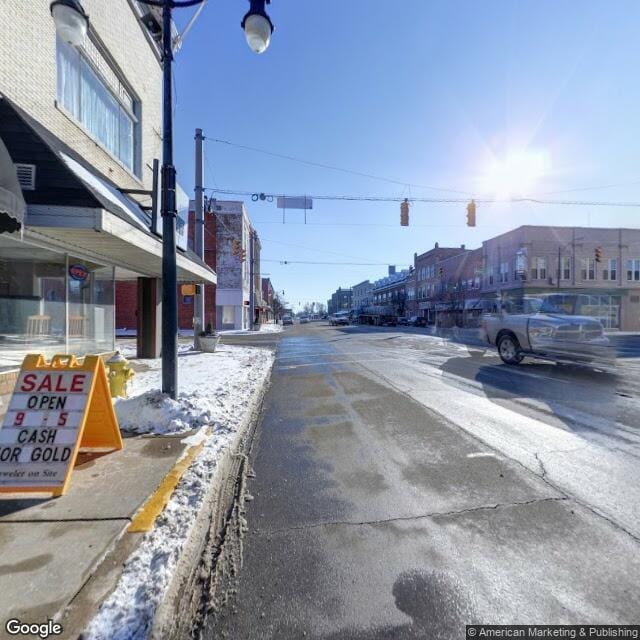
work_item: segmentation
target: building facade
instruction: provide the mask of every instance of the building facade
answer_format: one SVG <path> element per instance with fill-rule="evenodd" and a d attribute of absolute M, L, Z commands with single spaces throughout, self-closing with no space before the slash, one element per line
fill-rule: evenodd
<path fill-rule="evenodd" d="M 368 279 L 362 282 L 352 286 L 352 305 L 354 310 L 358 311 L 364 307 L 369 305 L 373 302 L 371 293 L 373 289 L 373 284 Z"/>
<path fill-rule="evenodd" d="M 466 249 L 464 245 L 460 247 L 441 247 L 436 242 L 434 248 L 421 254 L 414 254 L 414 274 L 415 300 L 412 307 L 416 315 L 425 317 L 428 323 L 435 323 L 436 315 L 436 302 L 442 295 L 442 274 L 439 263 L 444 260 L 465 253 Z M 451 265 L 448 272 L 451 273 Z"/>
<path fill-rule="evenodd" d="M 274 312 L 274 301 L 275 291 L 269 277 L 262 277 L 261 280 L 262 298 L 265 308 L 266 320 L 271 321 L 275 319 Z"/>
<path fill-rule="evenodd" d="M 412 268 L 400 271 L 396 271 L 395 266 L 389 266 L 389 275 L 384 278 L 375 281 L 371 293 L 373 307 L 389 307 L 392 314 L 399 316 L 406 316 L 408 309 L 408 289 L 414 278 Z"/>
<path fill-rule="evenodd" d="M 507 299 L 516 300 L 525 296 L 538 296 L 554 293 L 563 296 L 554 299 L 573 313 L 598 317 L 607 330 L 640 331 L 640 229 L 533 226 L 523 226 L 483 242 L 483 297 L 500 301 Z"/>
<path fill-rule="evenodd" d="M 126 0 L 84 0 L 83 6 L 90 17 L 90 30 L 84 45 L 77 49 L 58 38 L 47 2 L 16 2 L 7 7 L 12 28 L 0 30 L 0 133 L 6 158 L 15 168 L 27 209 L 20 232 L 0 233 L 0 331 L 3 337 L 0 367 L 16 366 L 25 352 L 86 354 L 113 350 L 115 338 L 115 280 L 129 280 L 137 283 L 138 327 L 143 326 L 138 345 L 140 355 L 158 356 L 160 341 L 160 284 L 162 245 L 154 219 L 153 167 L 161 152 L 161 64 L 158 44 L 149 30 L 140 4 Z M 186 248 L 185 206 L 181 219 L 179 238 L 185 239 L 177 255 L 178 280 L 215 283 L 215 273 Z"/>
<path fill-rule="evenodd" d="M 250 269 L 252 236 L 252 230 L 246 209 L 242 201 L 216 201 L 211 205 L 217 221 L 216 244 L 216 270 L 218 277 L 216 296 L 216 329 L 221 330 L 246 330 L 250 328 L 251 318 L 250 309 L 252 286 Z"/>
<path fill-rule="evenodd" d="M 343 288 L 339 287 L 332 295 L 330 299 L 327 302 L 328 314 L 334 314 L 340 311 L 350 310 L 353 308 L 352 295 L 352 288 Z"/>

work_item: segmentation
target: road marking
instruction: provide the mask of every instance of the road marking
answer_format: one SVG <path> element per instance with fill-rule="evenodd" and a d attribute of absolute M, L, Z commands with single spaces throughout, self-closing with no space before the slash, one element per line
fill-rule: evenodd
<path fill-rule="evenodd" d="M 142 507 L 133 518 L 127 530 L 128 533 L 141 533 L 151 531 L 158 516 L 162 513 L 178 483 L 195 458 L 205 446 L 204 439 L 200 444 L 190 447 L 186 452 L 173 466 L 154 493 L 149 497 Z M 209 434 L 209 430 L 207 430 L 207 437 Z"/>

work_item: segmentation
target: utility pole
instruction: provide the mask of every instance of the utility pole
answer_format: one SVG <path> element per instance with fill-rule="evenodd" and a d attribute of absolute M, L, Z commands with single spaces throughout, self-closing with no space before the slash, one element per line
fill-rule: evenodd
<path fill-rule="evenodd" d="M 250 269 L 250 287 L 249 298 L 250 302 L 249 309 L 249 329 L 254 331 L 254 313 L 255 303 L 254 280 L 254 254 L 255 232 L 253 228 L 251 228 L 250 233 L 249 259 Z"/>
<path fill-rule="evenodd" d="M 194 249 L 197 256 L 204 260 L 204 209 L 203 202 L 204 198 L 203 179 L 203 139 L 202 130 L 197 128 L 195 132 L 195 218 Z M 194 348 L 198 348 L 198 335 L 206 327 L 205 310 L 205 286 L 202 282 L 196 291 L 194 307 Z"/>

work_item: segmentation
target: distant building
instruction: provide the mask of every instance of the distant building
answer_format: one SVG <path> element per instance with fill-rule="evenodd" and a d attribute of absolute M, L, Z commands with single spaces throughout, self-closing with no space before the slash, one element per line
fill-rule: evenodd
<path fill-rule="evenodd" d="M 274 297 L 274 289 L 269 277 L 262 277 L 261 280 L 262 298 L 265 309 L 265 316 L 267 321 L 274 320 L 274 315 L 273 303 Z"/>
<path fill-rule="evenodd" d="M 250 322 L 250 307 L 251 285 L 250 276 L 251 226 L 243 201 L 215 201 L 212 208 L 217 220 L 216 231 L 216 270 L 218 277 L 216 296 L 216 328 L 220 330 L 231 329 L 248 329 Z"/>
<path fill-rule="evenodd" d="M 388 306 L 391 308 L 390 313 L 395 315 L 402 316 L 406 315 L 408 298 L 407 289 L 410 283 L 412 287 L 413 273 L 413 269 L 411 268 L 397 272 L 395 266 L 389 266 L 389 275 L 386 277 L 374 282 L 371 292 L 372 302 L 373 306 Z"/>
<path fill-rule="evenodd" d="M 373 288 L 373 285 L 368 279 L 352 287 L 352 301 L 353 309 L 357 311 L 363 307 L 372 303 L 372 297 L 371 293 Z"/>
<path fill-rule="evenodd" d="M 436 242 L 434 248 L 419 255 L 414 253 L 414 276 L 415 300 L 411 302 L 411 308 L 415 315 L 423 316 L 431 323 L 435 322 L 435 309 L 436 299 L 441 292 L 440 288 L 441 280 L 438 269 L 439 262 L 456 255 L 463 254 L 467 251 L 464 245 L 460 247 L 441 247 Z"/>
<path fill-rule="evenodd" d="M 334 314 L 340 311 L 349 310 L 353 308 L 352 299 L 352 289 L 339 287 L 332 295 L 330 300 L 328 300 L 327 305 L 329 314 Z"/>

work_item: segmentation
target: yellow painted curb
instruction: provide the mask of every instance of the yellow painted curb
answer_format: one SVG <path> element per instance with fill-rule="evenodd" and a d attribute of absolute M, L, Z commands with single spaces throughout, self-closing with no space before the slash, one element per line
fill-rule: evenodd
<path fill-rule="evenodd" d="M 182 458 L 177 461 L 153 494 L 147 500 L 142 507 L 134 517 L 126 532 L 133 533 L 148 532 L 153 528 L 155 521 L 166 506 L 172 493 L 183 475 L 199 452 L 204 448 L 205 440 L 199 444 L 192 446 Z M 209 430 L 206 435 L 209 436 Z"/>

